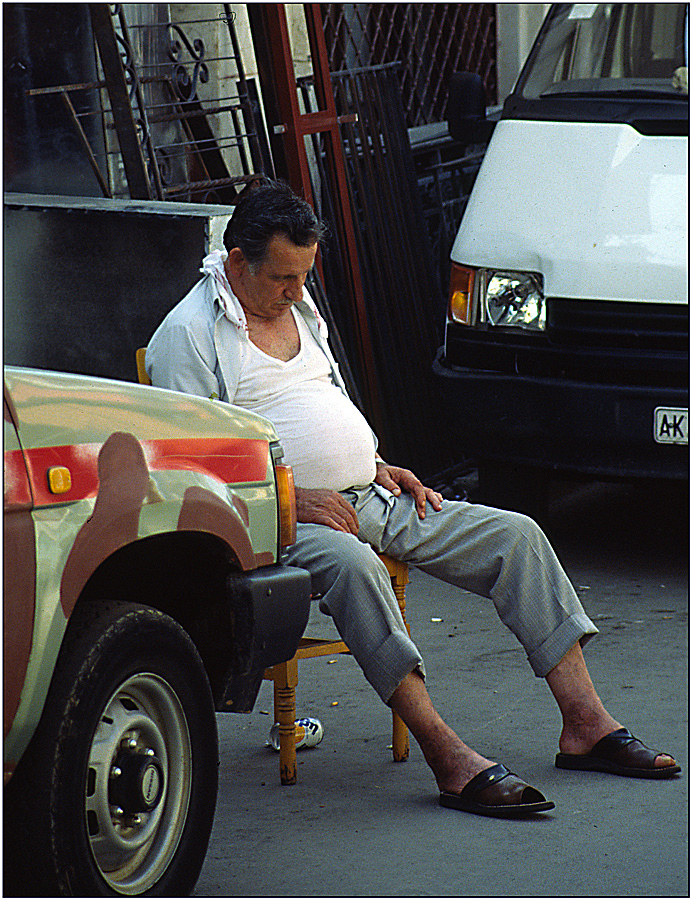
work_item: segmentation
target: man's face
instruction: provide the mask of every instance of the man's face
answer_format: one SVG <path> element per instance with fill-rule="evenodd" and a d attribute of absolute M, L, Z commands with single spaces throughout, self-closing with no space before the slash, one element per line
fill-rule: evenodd
<path fill-rule="evenodd" d="M 238 247 L 231 250 L 226 261 L 226 269 L 232 287 L 246 313 L 266 319 L 276 319 L 288 310 L 293 303 L 301 299 L 306 277 L 314 262 L 318 245 L 300 248 L 283 235 L 276 235 L 270 240 L 266 260 L 259 269 L 253 273 Z"/>

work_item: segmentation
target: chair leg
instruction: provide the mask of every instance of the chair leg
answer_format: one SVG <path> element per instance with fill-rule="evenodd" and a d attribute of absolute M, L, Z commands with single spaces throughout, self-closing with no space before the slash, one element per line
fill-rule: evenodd
<path fill-rule="evenodd" d="M 297 770 L 295 736 L 296 700 L 296 694 L 295 690 L 298 682 L 298 666 L 296 657 L 288 661 L 274 666 L 272 670 L 274 685 L 274 705 L 275 721 L 279 723 L 279 733 L 280 747 L 279 752 L 280 778 L 282 785 L 291 785 L 297 783 Z"/>
<path fill-rule="evenodd" d="M 266 674 L 274 681 L 274 710 L 275 720 L 279 725 L 279 747 L 280 777 L 282 785 L 297 784 L 297 764 L 295 740 L 296 698 L 296 687 L 298 683 L 298 661 L 295 657 L 289 661 L 275 665 Z M 410 631 L 405 615 L 405 589 L 409 581 L 407 565 L 383 555 L 382 559 L 386 566 L 392 579 L 393 589 L 401 610 L 407 630 Z M 393 711 L 393 722 L 392 743 L 394 760 L 401 763 L 409 758 L 409 736 L 407 727 L 401 718 Z"/>
<path fill-rule="evenodd" d="M 410 629 L 406 620 L 405 612 L 406 608 L 405 591 L 409 581 L 407 564 L 388 558 L 384 560 L 391 577 L 393 589 L 401 610 L 402 616 L 407 629 L 410 635 Z M 392 743 L 394 761 L 403 762 L 408 759 L 410 747 L 408 729 L 404 722 L 397 714 L 393 712 Z"/>
<path fill-rule="evenodd" d="M 409 756 L 409 734 L 407 726 L 397 714 L 393 711 L 392 718 L 392 739 L 393 757 L 395 762 L 403 762 L 407 760 Z"/>

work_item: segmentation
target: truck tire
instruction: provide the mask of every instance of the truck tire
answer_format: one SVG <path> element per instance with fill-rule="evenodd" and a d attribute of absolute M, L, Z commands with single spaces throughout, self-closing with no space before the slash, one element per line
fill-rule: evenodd
<path fill-rule="evenodd" d="M 173 619 L 154 609 L 121 601 L 75 610 L 59 657 L 41 722 L 5 792 L 6 887 L 18 889 L 22 895 L 104 896 L 178 896 L 190 893 L 202 867 L 213 823 L 218 783 L 218 741 L 214 708 L 205 668 L 190 637 Z"/>

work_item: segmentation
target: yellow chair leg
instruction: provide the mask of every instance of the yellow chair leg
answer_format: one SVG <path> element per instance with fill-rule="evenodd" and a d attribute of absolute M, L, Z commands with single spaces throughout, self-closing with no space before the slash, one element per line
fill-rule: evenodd
<path fill-rule="evenodd" d="M 392 735 L 393 757 L 395 762 L 403 762 L 407 760 L 409 756 L 409 735 L 408 728 L 400 717 L 395 713 L 393 713 L 393 726 Z"/>
<path fill-rule="evenodd" d="M 293 659 L 273 667 L 274 695 L 274 707 L 276 720 L 279 724 L 279 735 L 280 747 L 279 751 L 280 773 L 280 778 L 282 785 L 292 785 L 297 783 L 297 771 L 295 735 L 296 701 L 295 689 L 298 682 L 298 673 L 297 658 Z"/>
<path fill-rule="evenodd" d="M 383 555 L 382 559 L 392 579 L 393 590 L 398 601 L 404 622 L 410 636 L 410 629 L 405 617 L 406 605 L 405 596 L 406 586 L 409 582 L 408 569 L 407 564 Z M 405 762 L 408 758 L 410 749 L 408 728 L 397 714 L 393 712 L 392 743 L 394 762 Z"/>

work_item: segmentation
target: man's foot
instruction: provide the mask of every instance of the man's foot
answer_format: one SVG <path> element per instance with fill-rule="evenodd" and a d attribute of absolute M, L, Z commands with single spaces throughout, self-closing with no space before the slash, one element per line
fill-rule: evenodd
<path fill-rule="evenodd" d="M 560 756 L 569 757 L 587 757 L 603 739 L 618 733 L 624 727 L 608 715 L 589 722 L 585 722 L 577 726 L 565 724 L 559 743 Z M 676 766 L 675 758 L 666 753 L 656 753 L 647 768 L 670 768 Z"/>
<path fill-rule="evenodd" d="M 604 710 L 591 715 L 582 715 L 569 721 L 564 721 L 563 727 L 559 742 L 559 751 L 566 754 L 585 754 L 591 751 L 597 742 L 622 726 Z"/>
<path fill-rule="evenodd" d="M 474 751 L 462 742 L 457 736 L 453 735 L 443 752 L 438 756 L 426 755 L 426 760 L 433 771 L 440 791 L 455 794 L 460 793 L 474 777 L 496 765 L 493 761 L 487 759 Z"/>
<path fill-rule="evenodd" d="M 627 728 L 619 728 L 601 739 L 586 753 L 567 753 L 562 751 L 557 754 L 555 764 L 558 768 L 587 771 L 597 771 L 629 777 L 659 779 L 671 777 L 679 773 L 681 769 L 670 755 L 652 750 L 635 738 Z"/>
<path fill-rule="evenodd" d="M 546 800 L 543 794 L 514 775 L 501 764 L 496 764 L 485 770 L 475 777 L 458 793 L 444 791 L 440 792 L 440 805 L 470 813 L 499 818 L 513 818 L 524 817 L 554 809 L 554 802 Z"/>
<path fill-rule="evenodd" d="M 509 814 L 541 811 L 553 806 L 540 793 L 497 764 L 468 747 L 444 721 L 433 707 L 423 680 L 417 672 L 411 672 L 401 683 L 390 699 L 390 705 L 402 718 L 419 744 L 425 758 L 433 773 L 441 793 L 440 803 L 486 815 L 496 815 L 499 811 L 491 812 L 493 807 L 504 809 L 511 806 Z M 536 802 L 542 806 L 540 811 L 535 806 Z M 485 807 L 485 812 L 476 807 Z"/>
<path fill-rule="evenodd" d="M 576 643 L 557 665 L 546 676 L 547 682 L 561 710 L 563 721 L 563 729 L 559 743 L 560 756 L 576 758 L 585 757 L 592 753 L 600 741 L 620 730 L 623 726 L 609 714 L 597 694 L 587 670 L 580 645 Z M 669 754 L 654 754 L 646 768 L 667 770 L 666 775 L 677 764 Z"/>

